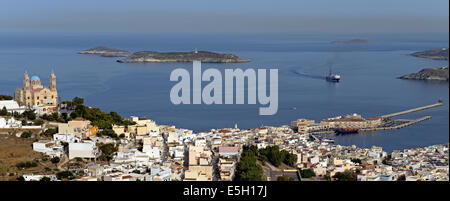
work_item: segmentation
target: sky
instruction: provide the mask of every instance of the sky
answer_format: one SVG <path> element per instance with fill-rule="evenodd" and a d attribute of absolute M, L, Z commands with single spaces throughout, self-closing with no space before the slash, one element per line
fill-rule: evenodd
<path fill-rule="evenodd" d="M 449 25 L 449 0 L 443 0 L 276 0 L 130 0 L 0 0 L 0 32 L 16 31 L 35 32 L 119 32 L 142 33 L 287 33 L 299 33 L 334 32 L 338 33 L 355 32 L 373 33 L 408 32 L 443 32 L 448 33 Z"/>

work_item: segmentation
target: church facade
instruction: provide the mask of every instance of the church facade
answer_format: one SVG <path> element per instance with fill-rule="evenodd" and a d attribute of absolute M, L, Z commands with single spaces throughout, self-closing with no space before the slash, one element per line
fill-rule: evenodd
<path fill-rule="evenodd" d="M 23 106 L 32 107 L 36 106 L 43 107 L 52 107 L 56 108 L 58 103 L 58 95 L 56 87 L 56 75 L 52 72 L 50 76 L 50 87 L 45 87 L 43 86 L 39 77 L 35 75 L 30 78 L 27 73 L 24 74 L 23 83 L 23 88 L 17 88 L 14 93 L 14 100 L 18 102 L 19 105 Z"/>

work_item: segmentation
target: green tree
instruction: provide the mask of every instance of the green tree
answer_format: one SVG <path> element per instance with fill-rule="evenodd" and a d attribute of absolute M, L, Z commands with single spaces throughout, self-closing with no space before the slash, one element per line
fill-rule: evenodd
<path fill-rule="evenodd" d="M 47 136 L 50 137 L 54 137 L 52 136 L 58 132 L 57 128 L 48 128 L 48 129 L 41 133 L 41 135 Z"/>
<path fill-rule="evenodd" d="M 0 116 L 5 116 L 9 113 L 8 112 L 5 106 L 0 110 Z"/>
<path fill-rule="evenodd" d="M 342 172 L 338 172 L 332 177 L 338 181 L 356 181 L 357 179 L 356 174 L 350 171 L 346 171 Z"/>
<path fill-rule="evenodd" d="M 84 100 L 83 98 L 75 97 L 72 99 L 72 103 L 74 107 L 76 107 L 84 104 Z"/>
<path fill-rule="evenodd" d="M 110 143 L 105 144 L 101 143 L 100 146 L 101 155 L 98 157 L 102 160 L 107 161 L 109 162 L 112 158 L 115 153 L 116 151 L 117 153 L 118 148 L 119 147 L 114 144 Z"/>
<path fill-rule="evenodd" d="M 45 176 L 41 178 L 40 181 L 50 181 L 52 180 L 48 177 Z"/>
<path fill-rule="evenodd" d="M 32 135 L 33 134 L 29 131 L 25 131 L 19 136 L 22 138 L 30 138 Z"/>
<path fill-rule="evenodd" d="M 14 98 L 12 96 L 6 95 L 0 95 L 0 100 L 11 100 Z"/>
<path fill-rule="evenodd" d="M 52 163 L 56 165 L 56 164 L 60 162 L 60 158 L 58 157 L 53 157 L 51 160 Z"/>
<path fill-rule="evenodd" d="M 44 124 L 44 121 L 41 119 L 36 119 L 34 120 L 33 121 L 34 126 L 35 125 L 39 125 L 39 126 Z"/>
<path fill-rule="evenodd" d="M 36 115 L 35 110 L 25 110 L 22 114 L 25 118 L 29 120 L 33 120 L 36 119 Z"/>
<path fill-rule="evenodd" d="M 56 176 L 59 180 L 67 178 L 68 179 L 72 179 L 73 175 L 74 174 L 70 171 L 60 171 L 62 172 L 58 172 L 56 175 Z"/>
<path fill-rule="evenodd" d="M 256 163 L 257 159 L 255 153 L 252 151 L 246 151 L 248 152 L 243 152 L 241 155 L 240 161 L 237 168 L 237 174 L 235 178 L 235 180 L 240 181 L 262 181 L 263 179 L 263 171 L 261 166 Z"/>
<path fill-rule="evenodd" d="M 284 158 L 284 161 L 283 161 L 285 164 L 290 166 L 293 167 L 296 165 L 297 161 L 297 159 L 298 159 L 296 154 L 293 154 L 286 151 Z M 283 151 L 285 151 L 284 149 Z"/>
<path fill-rule="evenodd" d="M 300 170 L 301 177 L 304 178 L 308 178 L 315 177 L 316 175 L 315 173 L 312 169 L 308 168 L 310 169 L 304 169 Z"/>

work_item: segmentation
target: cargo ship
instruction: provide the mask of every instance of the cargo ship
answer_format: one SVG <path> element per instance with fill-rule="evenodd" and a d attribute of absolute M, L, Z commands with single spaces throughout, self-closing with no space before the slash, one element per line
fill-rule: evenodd
<path fill-rule="evenodd" d="M 330 82 L 339 82 L 341 77 L 339 76 L 341 75 L 334 74 L 331 72 L 331 68 L 330 71 L 328 75 L 326 76 L 326 80 Z"/>
<path fill-rule="evenodd" d="M 338 135 L 353 134 L 358 133 L 358 129 L 356 128 L 337 128 L 339 129 L 335 129 L 335 133 Z"/>

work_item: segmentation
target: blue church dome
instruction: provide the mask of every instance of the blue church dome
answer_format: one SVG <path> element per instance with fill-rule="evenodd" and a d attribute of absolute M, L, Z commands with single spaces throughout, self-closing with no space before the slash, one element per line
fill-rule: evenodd
<path fill-rule="evenodd" d="M 40 78 L 38 76 L 34 75 L 31 77 L 31 80 L 38 81 L 36 80 L 40 80 Z"/>

